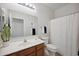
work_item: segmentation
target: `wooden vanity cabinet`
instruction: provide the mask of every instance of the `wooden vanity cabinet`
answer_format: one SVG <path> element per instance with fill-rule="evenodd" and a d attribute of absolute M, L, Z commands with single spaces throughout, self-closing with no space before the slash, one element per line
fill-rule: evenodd
<path fill-rule="evenodd" d="M 21 51 L 20 50 L 18 54 L 20 55 L 18 56 L 35 56 L 35 47 L 30 47 L 32 48 L 25 49 Z"/>
<path fill-rule="evenodd" d="M 16 52 L 8 55 L 6 56 L 43 56 L 44 54 L 44 44 L 40 44 L 38 45 L 37 45 L 33 47 L 32 47 L 19 51 Z"/>
<path fill-rule="evenodd" d="M 44 44 L 39 44 L 41 45 L 37 45 L 36 48 L 36 55 L 39 56 L 43 56 L 44 54 Z"/>

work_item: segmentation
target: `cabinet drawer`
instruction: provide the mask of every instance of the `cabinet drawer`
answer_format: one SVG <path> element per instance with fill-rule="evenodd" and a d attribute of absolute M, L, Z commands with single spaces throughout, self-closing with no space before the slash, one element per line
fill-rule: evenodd
<path fill-rule="evenodd" d="M 45 47 L 44 44 L 40 44 L 36 46 L 37 50 L 38 50 Z"/>

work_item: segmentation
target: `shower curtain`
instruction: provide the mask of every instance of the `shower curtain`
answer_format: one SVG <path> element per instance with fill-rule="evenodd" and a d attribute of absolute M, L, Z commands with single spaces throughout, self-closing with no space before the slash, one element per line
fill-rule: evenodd
<path fill-rule="evenodd" d="M 58 52 L 63 55 L 68 56 L 76 56 L 78 51 L 78 43 L 77 45 L 78 41 L 78 25 L 79 13 L 74 13 L 76 14 L 69 15 L 62 17 L 54 19 L 50 21 L 50 36 L 51 38 L 50 39 L 52 44 L 55 44 L 57 48 L 57 52 Z"/>

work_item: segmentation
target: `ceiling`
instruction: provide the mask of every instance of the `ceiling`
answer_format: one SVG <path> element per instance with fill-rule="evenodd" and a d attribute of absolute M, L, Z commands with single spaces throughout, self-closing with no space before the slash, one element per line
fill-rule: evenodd
<path fill-rule="evenodd" d="M 55 10 L 64 6 L 70 3 L 44 3 L 42 4 L 52 9 L 53 10 Z"/>

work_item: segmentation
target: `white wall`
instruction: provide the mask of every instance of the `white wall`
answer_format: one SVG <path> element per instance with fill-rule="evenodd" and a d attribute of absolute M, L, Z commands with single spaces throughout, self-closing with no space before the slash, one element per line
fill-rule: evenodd
<path fill-rule="evenodd" d="M 67 15 L 77 12 L 79 12 L 79 3 L 71 3 L 63 7 L 56 10 L 55 9 L 55 13 L 53 14 L 55 14 L 55 18 Z"/>
<path fill-rule="evenodd" d="M 46 26 L 47 26 L 47 31 L 49 36 L 49 21 L 54 17 L 53 12 L 51 9 L 43 5 L 42 4 L 42 3 L 39 4 L 35 4 L 37 12 L 38 20 L 38 34 L 41 35 L 41 33 L 42 35 L 41 30 L 42 32 L 41 27 Z"/>

